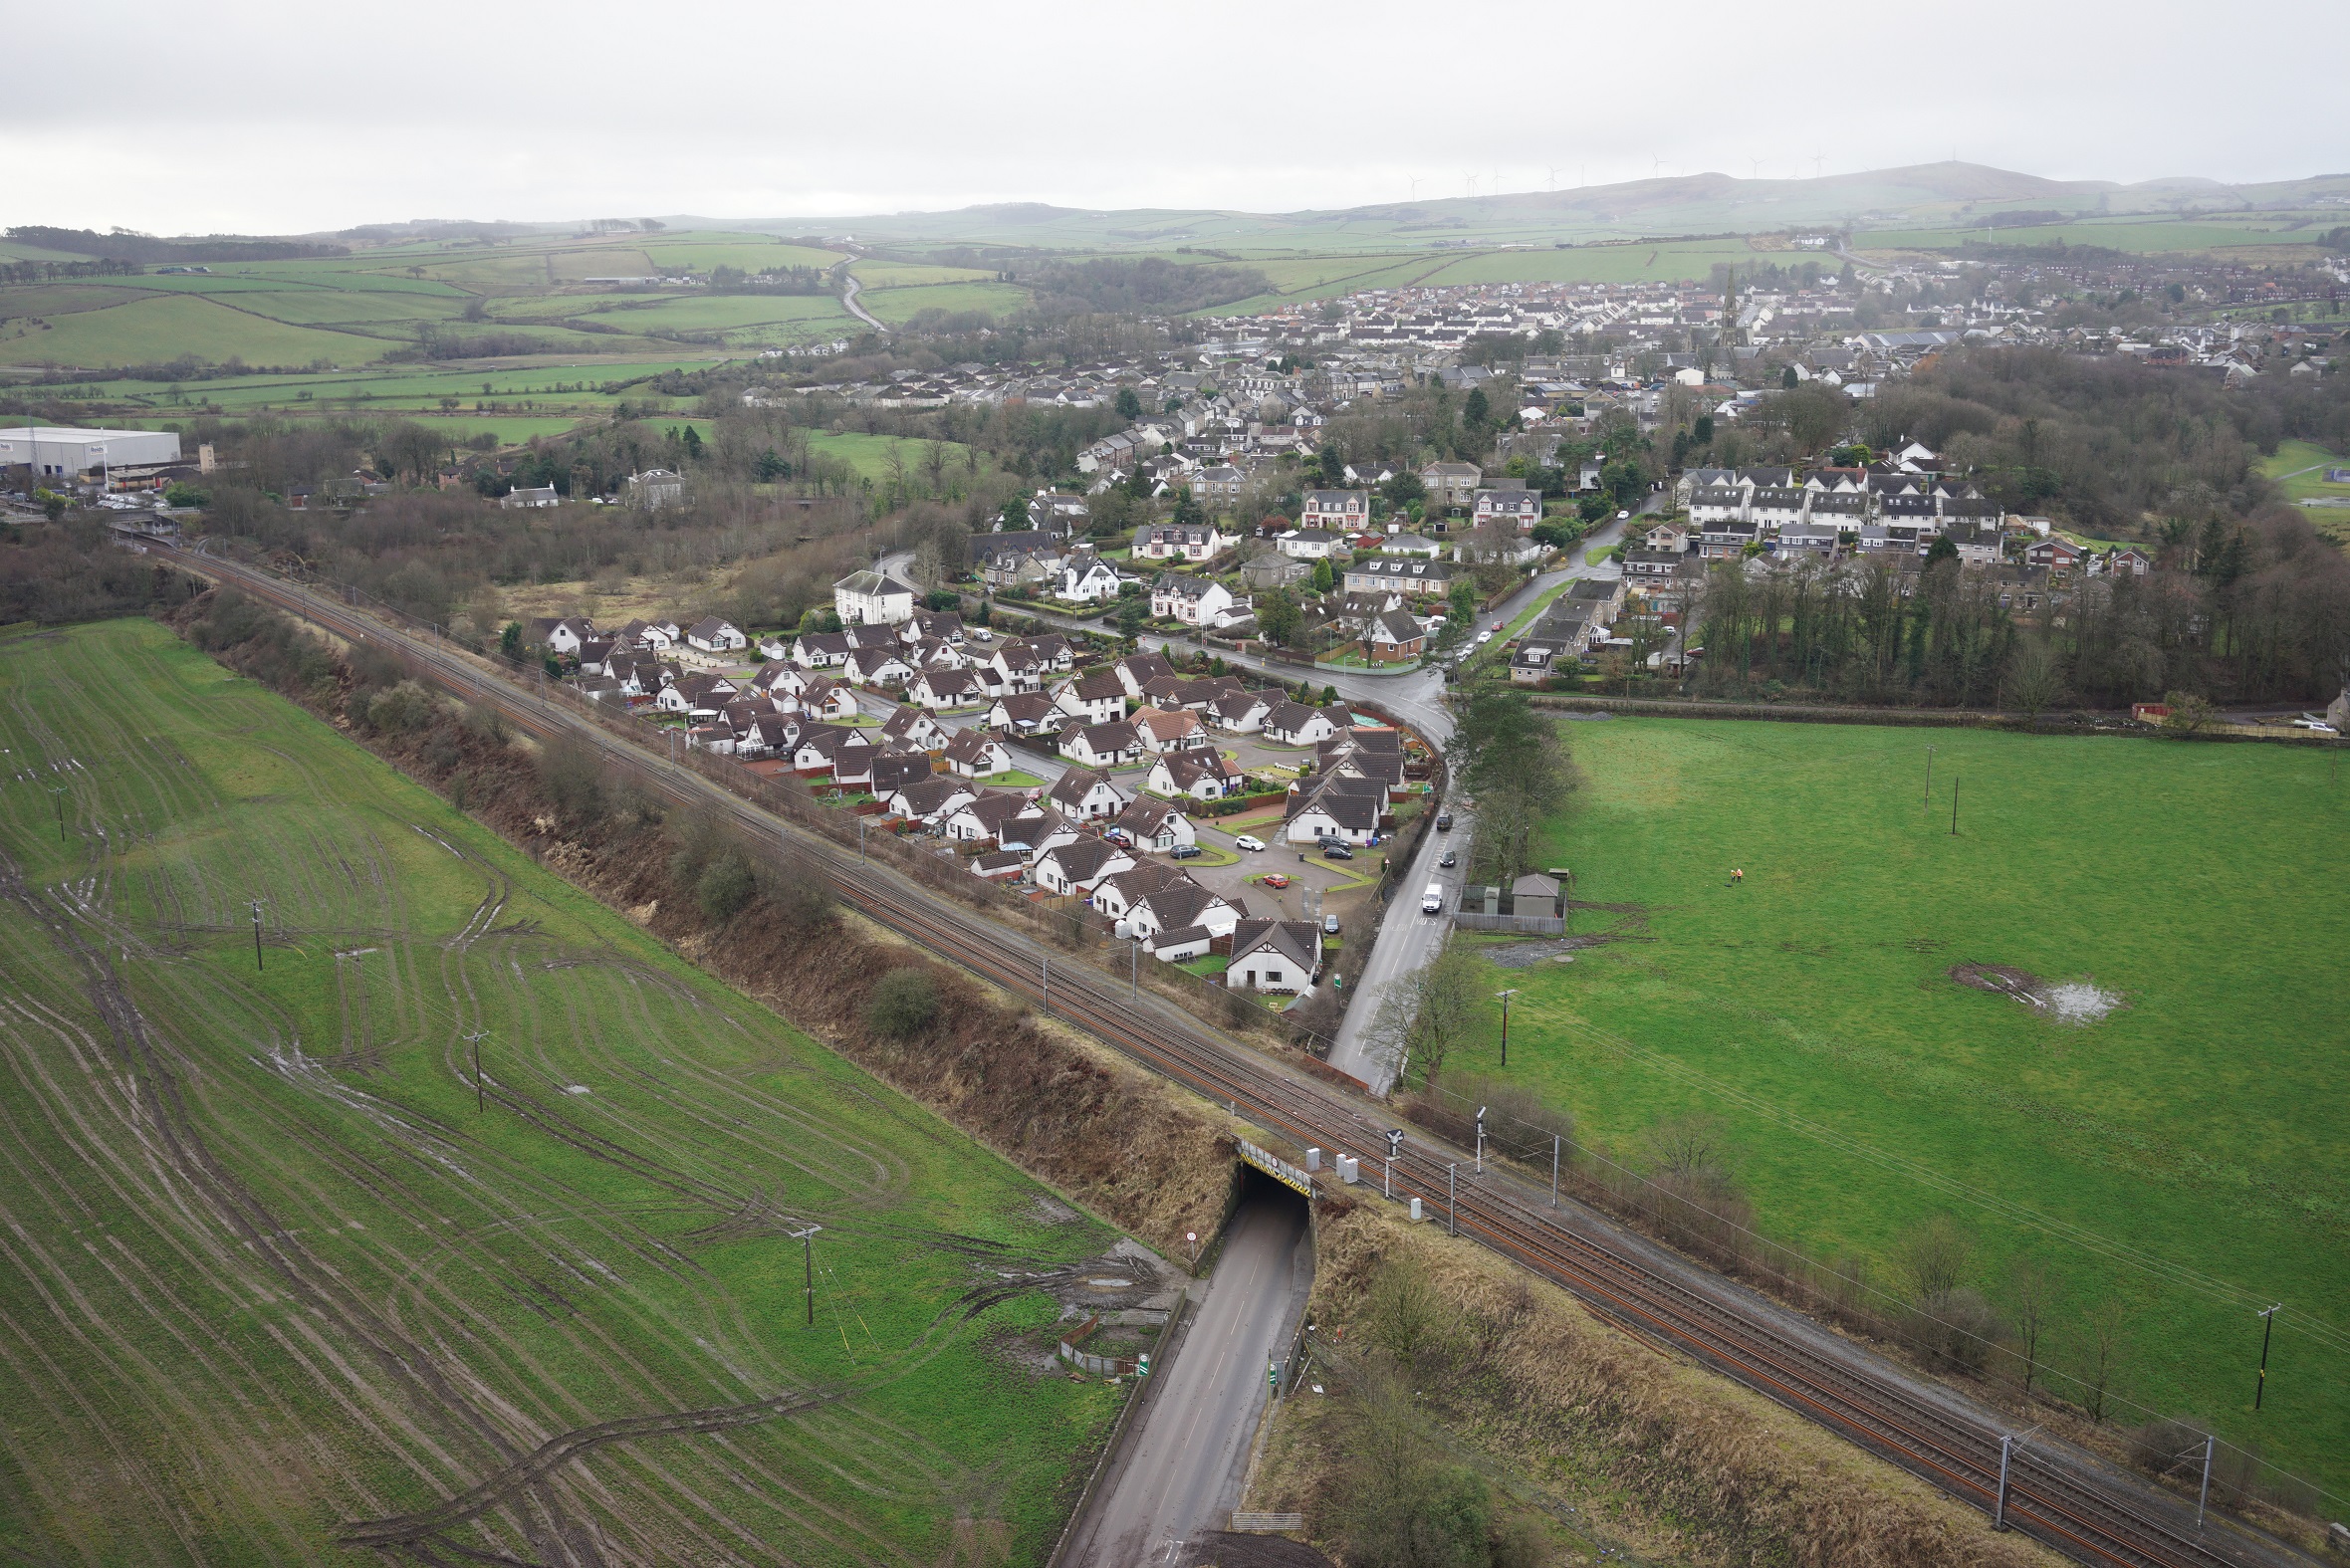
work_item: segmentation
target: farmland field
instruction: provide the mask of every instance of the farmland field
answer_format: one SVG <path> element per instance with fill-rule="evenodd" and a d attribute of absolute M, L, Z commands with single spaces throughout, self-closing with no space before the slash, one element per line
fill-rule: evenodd
<path fill-rule="evenodd" d="M 1625 940 L 1492 974 L 1492 990 L 1516 986 L 1509 1074 L 1573 1111 L 1584 1135 L 1639 1158 L 1645 1129 L 1688 1114 L 1718 1119 L 1766 1233 L 1812 1254 L 1860 1255 L 1891 1288 L 1900 1235 L 1933 1213 L 1953 1215 L 1980 1242 L 1971 1280 L 1998 1305 L 2015 1259 L 2035 1258 L 2062 1283 L 2047 1342 L 2060 1374 L 2082 1366 L 2086 1313 L 2108 1298 L 2127 1312 L 2117 1391 L 2141 1408 L 2198 1418 L 2341 1496 L 2350 1487 L 2350 1086 L 2343 1077 L 2340 966 L 2350 940 L 2340 847 L 2350 823 L 2350 767 L 2337 784 L 2322 753 L 2264 746 L 1646 718 L 1561 726 L 1588 779 L 1577 807 L 1536 848 L 1536 862 L 1574 869 L 1579 931 L 1611 926 Z M 2081 981 L 2121 1004 L 2099 1021 L 2078 1024 L 1951 975 L 1961 965 L 2009 966 L 2056 986 Z M 2282 1300 L 2264 1411 L 2251 1413 L 2260 1309 Z M 1454 1065 L 1490 1073 L 1497 1058 L 1491 1034 Z"/>
<path fill-rule="evenodd" d="M 402 1559 L 843 1564 L 1033 1560 L 1045 1554 L 1079 1454 L 1105 1430 L 1115 1391 L 1021 1369 L 1004 1347 L 1053 1321 L 1055 1302 L 1004 1272 L 1053 1272 L 1102 1252 L 1113 1235 L 877 1082 L 699 973 L 326 727 L 141 621 L 0 639 L 0 1120 L 7 1179 L 0 1214 L 0 1556 L 36 1562 L 375 1561 L 338 1538 L 357 1524 Z M 802 1228 L 813 1222 L 816 1325 L 804 1327 Z M 478 1113 L 467 1044 L 478 1034 L 487 1094 Z M 267 951 L 257 974 L 250 901 L 259 899 Z"/>
<path fill-rule="evenodd" d="M 2260 472 L 2278 482 L 2287 500 L 2300 507 L 2313 526 L 2339 544 L 2350 545 L 2350 484 L 2328 483 L 2326 476 L 2329 470 L 2350 468 L 2350 459 L 2309 442 L 2288 440 L 2280 443 L 2276 453 L 2259 464 Z"/>
<path fill-rule="evenodd" d="M 365 336 L 290 325 L 190 294 L 152 297 L 103 309 L 56 317 L 47 331 L 19 319 L 0 327 L 0 362 L 104 366 L 160 362 L 186 353 L 208 363 L 239 357 L 256 364 L 301 363 L 321 358 L 334 363 L 365 363 L 404 343 L 402 337 Z"/>

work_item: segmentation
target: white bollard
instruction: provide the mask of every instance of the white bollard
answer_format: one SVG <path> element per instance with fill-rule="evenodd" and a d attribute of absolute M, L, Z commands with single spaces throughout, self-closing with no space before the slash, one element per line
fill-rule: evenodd
<path fill-rule="evenodd" d="M 1359 1159 L 1341 1152 L 1336 1158 L 1337 1172 L 1342 1185 L 1355 1185 L 1359 1180 Z"/>
<path fill-rule="evenodd" d="M 1424 1219 L 1421 1199 L 1414 1197 L 1409 1200 L 1409 1219 L 1416 1224 Z"/>
<path fill-rule="evenodd" d="M 1304 1168 L 1309 1173 L 1319 1172 L 1321 1168 L 1321 1150 L 1317 1147 L 1308 1146 L 1304 1152 Z"/>

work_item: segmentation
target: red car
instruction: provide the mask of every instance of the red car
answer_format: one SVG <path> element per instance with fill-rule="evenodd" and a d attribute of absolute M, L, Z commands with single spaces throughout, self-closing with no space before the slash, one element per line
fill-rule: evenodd
<path fill-rule="evenodd" d="M 1269 873 L 1261 878 L 1262 884 L 1277 890 L 1285 889 L 1290 885 L 1291 879 L 1286 875 L 1279 873 Z"/>
<path fill-rule="evenodd" d="M 1492 631 L 1498 633 L 1504 630 L 1504 622 L 1500 620 L 1496 620 L 1491 627 Z"/>

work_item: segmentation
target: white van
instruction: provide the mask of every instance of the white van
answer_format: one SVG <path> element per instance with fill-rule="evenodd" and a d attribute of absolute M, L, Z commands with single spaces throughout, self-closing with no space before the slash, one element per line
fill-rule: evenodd
<path fill-rule="evenodd" d="M 1420 906 L 1424 914 L 1432 915 L 1441 914 L 1443 907 L 1443 890 L 1440 884 L 1432 883 L 1425 889 Z"/>

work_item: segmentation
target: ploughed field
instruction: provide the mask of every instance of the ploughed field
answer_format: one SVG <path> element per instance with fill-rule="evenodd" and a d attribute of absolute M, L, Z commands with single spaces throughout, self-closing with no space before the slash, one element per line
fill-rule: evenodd
<path fill-rule="evenodd" d="M 322 1562 L 382 1548 L 419 1561 L 898 1563 L 1042 1557 L 1117 1394 L 1047 1372 L 1056 1285 L 1115 1238 L 932 1116 L 715 983 L 316 721 L 141 621 L 0 636 L 0 1554 L 48 1562 Z M 813 1256 L 816 1324 L 806 1325 L 805 1257 Z M 262 970 L 256 973 L 251 901 L 261 900 Z"/>
<path fill-rule="evenodd" d="M 1535 854 L 1577 876 L 1575 929 L 1614 938 L 1559 963 L 1554 948 L 1469 938 L 1500 959 L 1489 990 L 1513 987 L 1509 1077 L 1574 1112 L 1581 1132 L 1645 1171 L 1664 1159 L 1659 1123 L 1709 1122 L 1765 1234 L 1812 1256 L 1864 1260 L 1886 1311 L 1907 1296 L 1903 1236 L 1936 1214 L 1951 1216 L 1975 1240 L 1963 1279 L 2014 1323 L 2018 1262 L 2036 1260 L 2056 1286 L 2040 1351 L 2058 1395 L 2076 1399 L 2094 1358 L 2098 1304 L 2114 1303 L 2110 1422 L 2186 1415 L 2337 1494 L 2350 1493 L 2350 1096 L 2340 973 L 2349 945 L 2350 769 L 2317 752 L 2273 747 L 1870 727 L 1635 718 L 1561 725 L 1588 783 Z M 2280 1301 L 2263 1410 L 2252 1411 L 2262 1309 Z M 1499 1014 L 1446 1071 L 1496 1072 Z"/>

